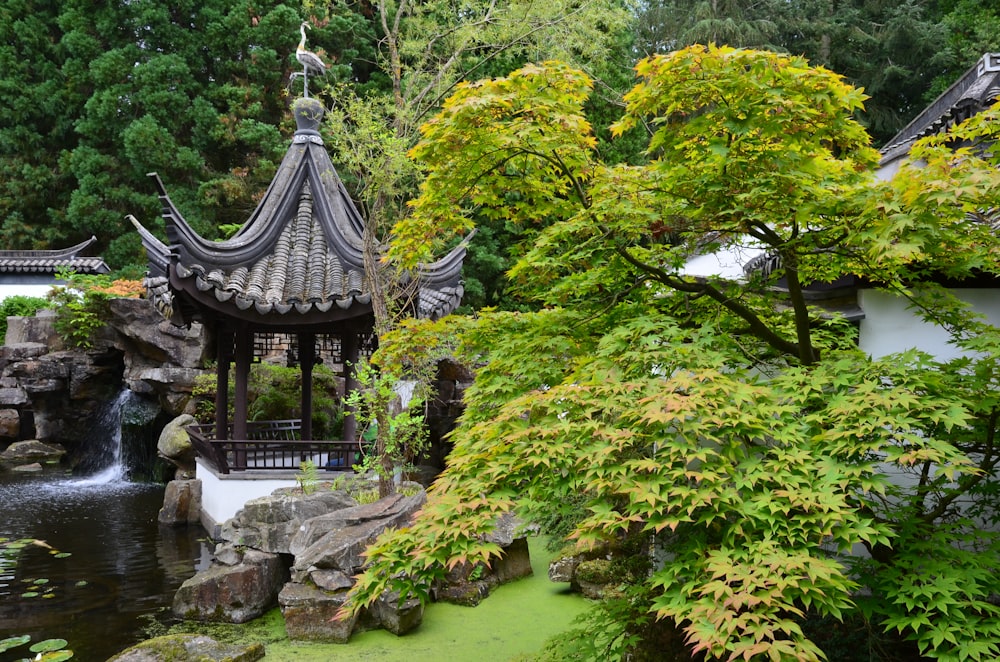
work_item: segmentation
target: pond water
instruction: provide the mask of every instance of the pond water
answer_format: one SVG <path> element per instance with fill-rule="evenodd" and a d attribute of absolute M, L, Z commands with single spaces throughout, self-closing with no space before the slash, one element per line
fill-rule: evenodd
<path fill-rule="evenodd" d="M 193 574 L 207 552 L 202 542 L 206 533 L 200 527 L 166 528 L 156 522 L 164 491 L 163 485 L 132 483 L 121 480 L 87 479 L 6 473 L 0 475 L 0 538 L 38 538 L 67 556 L 61 558 L 42 546 L 30 545 L 21 552 L 12 568 L 0 566 L 0 639 L 29 634 L 34 642 L 49 638 L 66 639 L 77 660 L 103 661 L 125 648 L 146 638 L 145 629 L 152 623 L 168 621 L 173 592 Z M 0 662 L 27 656 L 24 646 L 0 655 Z"/>
<path fill-rule="evenodd" d="M 99 662 L 148 637 L 146 632 L 172 620 L 169 610 L 175 590 L 209 560 L 206 532 L 199 526 L 172 528 L 159 526 L 157 519 L 164 495 L 164 485 L 134 480 L 130 477 L 145 474 L 154 459 L 158 427 L 150 406 L 125 388 L 96 422 L 73 476 L 64 472 L 22 473 L 0 471 L 0 540 L 39 539 L 48 546 L 27 545 L 13 559 L 0 553 L 0 640 L 29 634 L 32 643 L 51 638 L 65 639 L 76 660 Z M 30 654 L 25 645 L 0 654 L 0 662 L 22 659 Z"/>

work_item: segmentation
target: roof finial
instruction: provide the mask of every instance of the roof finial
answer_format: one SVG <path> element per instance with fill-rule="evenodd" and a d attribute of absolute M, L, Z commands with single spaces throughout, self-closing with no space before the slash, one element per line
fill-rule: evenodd
<path fill-rule="evenodd" d="M 302 22 L 300 25 L 301 38 L 296 50 L 296 60 L 303 65 L 303 70 L 302 75 L 304 79 L 304 97 L 309 98 L 308 83 L 308 76 L 310 72 L 321 75 L 326 73 L 326 66 L 322 60 L 316 53 L 306 50 L 305 46 L 306 40 L 306 29 L 310 27 L 307 22 Z"/>

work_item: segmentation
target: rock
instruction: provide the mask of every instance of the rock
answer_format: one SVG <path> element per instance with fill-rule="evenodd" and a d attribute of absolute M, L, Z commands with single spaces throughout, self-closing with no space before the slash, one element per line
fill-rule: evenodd
<path fill-rule="evenodd" d="M 279 556 L 248 549 L 240 564 L 232 566 L 215 565 L 198 573 L 183 583 L 174 596 L 173 612 L 177 617 L 192 620 L 237 623 L 242 623 L 261 616 L 276 603 L 277 596 L 282 586 L 287 580 L 287 571 Z"/>
<path fill-rule="evenodd" d="M 300 530 L 291 541 L 290 550 L 296 557 L 292 573 L 294 579 L 300 580 L 315 569 L 336 569 L 353 576 L 364 564 L 362 554 L 369 544 L 386 529 L 405 526 L 426 500 L 426 494 L 422 491 L 413 496 L 392 495 L 370 504 L 356 506 L 313 518 L 304 523 Z"/>
<path fill-rule="evenodd" d="M 165 491 L 163 505 L 158 514 L 158 520 L 160 524 L 176 526 L 200 523 L 202 482 L 193 478 L 191 480 L 174 480 L 167 483 Z"/>
<path fill-rule="evenodd" d="M 190 634 L 178 634 L 158 637 L 140 643 L 111 658 L 108 662 L 254 662 L 264 658 L 265 650 L 262 644 L 256 643 L 247 646 L 221 643 L 207 636 Z"/>
<path fill-rule="evenodd" d="M 404 635 L 420 625 L 423 617 L 424 607 L 420 600 L 414 597 L 409 597 L 401 601 L 399 592 L 385 592 L 374 603 L 371 610 L 375 618 L 381 627 L 398 636 Z"/>
<path fill-rule="evenodd" d="M 6 386 L 0 388 L 0 405 L 16 407 L 25 405 L 31 402 L 26 391 L 19 386 Z"/>
<path fill-rule="evenodd" d="M 42 465 L 37 462 L 33 463 L 15 466 L 11 468 L 12 471 L 19 472 L 28 473 L 44 471 Z"/>
<path fill-rule="evenodd" d="M 524 536 L 519 532 L 523 527 L 523 522 L 512 513 L 508 512 L 499 516 L 496 521 L 494 530 L 485 536 L 486 541 L 495 543 L 501 547 L 505 547 L 511 544 L 517 538 Z"/>
<path fill-rule="evenodd" d="M 574 583 L 576 570 L 583 559 L 581 556 L 573 555 L 555 559 L 549 564 L 548 575 L 550 581 L 560 583 Z"/>
<path fill-rule="evenodd" d="M 54 310 L 44 309 L 36 312 L 35 316 L 31 317 L 12 316 L 7 318 L 7 331 L 4 345 L 9 346 L 28 343 L 34 343 L 62 350 L 62 342 L 55 330 L 54 325 L 56 314 Z"/>
<path fill-rule="evenodd" d="M 498 579 L 500 583 L 506 583 L 514 580 L 532 575 L 533 573 L 527 539 L 522 537 L 513 540 L 504 549 L 503 555 L 493 562 L 492 570 Z"/>
<path fill-rule="evenodd" d="M 50 351 L 48 345 L 43 342 L 17 342 L 15 343 L 9 343 L 2 348 L 2 355 L 5 362 L 12 363 L 35 359 L 46 354 Z"/>
<path fill-rule="evenodd" d="M 281 589 L 278 600 L 285 622 L 286 633 L 290 639 L 334 643 L 346 643 L 349 639 L 358 619 L 356 615 L 337 620 L 336 616 L 347 598 L 347 591 L 332 592 L 298 583 L 288 583 Z"/>
<path fill-rule="evenodd" d="M 0 439 L 18 440 L 20 436 L 20 413 L 15 409 L 5 408 L 0 410 Z"/>
<path fill-rule="evenodd" d="M 603 598 L 607 589 L 615 584 L 615 578 L 611 561 L 606 558 L 596 558 L 583 561 L 578 565 L 574 574 L 574 580 L 580 591 L 585 597 L 598 600 Z"/>
<path fill-rule="evenodd" d="M 277 490 L 269 496 L 249 500 L 234 517 L 223 524 L 221 533 L 222 539 L 271 553 L 290 553 L 291 543 L 305 521 L 327 513 L 356 506 L 357 502 L 345 492 L 320 489 L 309 496 L 293 490 Z"/>
<path fill-rule="evenodd" d="M 471 607 L 477 605 L 488 596 L 493 587 L 489 581 L 483 580 L 470 581 L 458 579 L 451 579 L 435 586 L 434 596 L 437 601 Z"/>
<path fill-rule="evenodd" d="M 194 476 L 195 452 L 188 433 L 185 426 L 197 423 L 194 417 L 186 414 L 182 414 L 168 422 L 164 427 L 158 439 L 157 446 L 157 453 L 173 464 L 186 476 Z"/>
<path fill-rule="evenodd" d="M 0 453 L 0 463 L 11 465 L 20 465 L 34 463 L 52 463 L 60 461 L 67 451 L 60 444 L 50 443 L 44 443 L 38 440 L 28 440 L 11 444 L 7 449 Z"/>
<path fill-rule="evenodd" d="M 163 318 L 149 299 L 121 298 L 109 300 L 110 323 L 116 330 L 124 343 L 129 346 L 125 349 L 137 357 L 142 357 L 147 365 L 171 364 L 185 368 L 196 368 L 201 365 L 206 348 L 200 324 L 193 324 L 190 329 L 175 326 Z"/>
<path fill-rule="evenodd" d="M 314 570 L 309 576 L 310 580 L 319 588 L 329 591 L 335 591 L 351 587 L 354 583 L 353 579 L 341 571 L 335 570 Z"/>
<path fill-rule="evenodd" d="M 233 566 L 242 562 L 245 549 L 232 544 L 227 543 L 218 545 L 214 553 L 214 557 L 215 561 L 223 565 L 229 566 Z"/>

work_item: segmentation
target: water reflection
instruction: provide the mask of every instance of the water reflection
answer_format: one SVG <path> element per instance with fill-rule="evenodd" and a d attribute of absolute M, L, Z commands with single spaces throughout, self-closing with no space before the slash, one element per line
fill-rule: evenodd
<path fill-rule="evenodd" d="M 103 660 L 144 638 L 143 628 L 150 619 L 168 620 L 167 608 L 177 587 L 195 572 L 200 559 L 207 554 L 201 539 L 206 535 L 200 527 L 169 529 L 158 526 L 157 513 L 162 504 L 163 486 L 116 481 L 104 483 L 86 479 L 0 473 L 0 538 L 41 538 L 53 548 L 71 555 L 60 559 L 42 547 L 30 546 L 23 551 L 13 572 L 0 572 L 0 637 L 30 634 L 33 641 L 56 637 L 67 639 L 78 660 Z M 49 580 L 43 587 L 53 597 L 24 597 L 36 579 Z M 0 653 L 0 662 L 21 658 L 26 650 L 17 655 Z"/>

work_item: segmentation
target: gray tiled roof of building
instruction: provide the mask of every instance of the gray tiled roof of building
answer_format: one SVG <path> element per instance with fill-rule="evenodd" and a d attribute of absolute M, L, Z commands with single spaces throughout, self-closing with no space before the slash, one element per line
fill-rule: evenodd
<path fill-rule="evenodd" d="M 101 257 L 82 257 L 78 255 L 97 241 L 95 236 L 87 240 L 78 244 L 64 249 L 46 250 L 0 250 L 0 273 L 45 274 L 54 274 L 64 268 L 72 268 L 75 272 L 83 274 L 105 274 L 111 271 Z"/>

